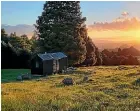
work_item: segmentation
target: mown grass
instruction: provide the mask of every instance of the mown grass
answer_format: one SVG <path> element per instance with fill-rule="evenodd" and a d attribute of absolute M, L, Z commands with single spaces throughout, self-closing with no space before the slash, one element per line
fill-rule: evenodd
<path fill-rule="evenodd" d="M 2 76 L 1 77 L 1 81 L 4 82 L 11 82 L 16 81 L 16 78 L 17 76 L 22 74 L 23 73 L 30 73 L 30 70 L 28 69 L 2 69 L 1 72 Z"/>
<path fill-rule="evenodd" d="M 26 81 L 20 82 L 2 83 L 2 111 L 140 111 L 140 85 L 139 81 L 140 75 L 140 66 L 135 68 L 132 66 L 127 66 L 127 70 L 118 70 L 117 67 L 105 67 L 99 66 L 101 67 L 83 67 L 79 68 L 72 74 L 64 74 L 58 75 L 58 74 L 47 77 L 42 78 L 35 80 Z M 66 77 L 72 77 L 76 83 L 72 86 L 65 86 L 60 82 Z M 88 75 L 90 81 L 82 82 L 84 75 Z M 2 77 L 6 75 L 8 74 L 2 72 Z M 19 70 L 22 71 L 29 71 L 27 70 Z"/>

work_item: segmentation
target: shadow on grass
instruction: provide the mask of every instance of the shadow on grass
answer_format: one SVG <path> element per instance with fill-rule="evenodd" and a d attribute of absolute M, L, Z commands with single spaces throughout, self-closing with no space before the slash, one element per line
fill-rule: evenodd
<path fill-rule="evenodd" d="M 19 69 L 15 70 L 14 68 L 14 71 L 10 69 L 9 68 L 8 73 L 6 69 L 5 72 L 1 72 L 3 73 L 2 76 L 1 83 L 14 83 L 12 82 L 16 83 L 20 83 L 26 81 L 34 81 L 32 80 L 39 81 L 44 81 L 49 78 L 49 79 L 52 78 L 53 78 L 53 76 L 55 77 L 55 73 L 54 75 L 52 73 L 52 75 L 44 76 L 40 76 L 32 75 L 32 78 L 30 79 L 28 79 L 20 81 L 16 80 L 17 76 L 22 73 L 24 74 L 25 73 L 30 73 L 29 69 L 28 71 L 27 69 L 26 71 L 22 69 L 22 70 Z M 58 78 L 63 78 L 68 75 L 68 76 L 72 75 L 73 76 L 77 76 L 82 75 L 80 76 L 85 75 L 90 75 L 94 72 L 90 71 L 86 71 L 74 70 L 75 71 L 64 73 L 60 73 L 56 75 L 58 75 L 61 77 L 56 76 Z"/>
<path fill-rule="evenodd" d="M 11 79 L 1 79 L 1 83 L 21 83 L 25 81 L 34 81 L 32 80 L 41 81 L 42 79 L 46 79 L 46 77 L 44 76 L 32 76 L 32 78 L 30 79 L 20 80 L 22 81 L 16 80 L 16 77 L 15 77 Z"/>

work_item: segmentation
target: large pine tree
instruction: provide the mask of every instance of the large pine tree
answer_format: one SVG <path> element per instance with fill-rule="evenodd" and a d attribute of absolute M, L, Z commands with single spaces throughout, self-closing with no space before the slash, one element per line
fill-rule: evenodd
<path fill-rule="evenodd" d="M 60 51 L 65 52 L 68 56 L 70 65 L 71 64 L 80 64 L 82 63 L 88 65 L 88 64 L 93 65 L 99 65 L 100 63 L 100 55 L 97 48 L 96 47 L 92 41 L 88 36 L 87 33 L 87 29 L 85 24 L 86 18 L 84 17 L 82 17 L 82 15 L 80 11 L 80 2 L 78 1 L 49 1 L 44 4 L 44 6 L 43 11 L 41 16 L 38 17 L 37 24 L 35 25 L 38 32 L 39 40 L 39 45 L 40 47 L 38 48 L 40 52 L 51 52 Z"/>
<path fill-rule="evenodd" d="M 77 64 L 81 63 L 85 60 L 86 56 L 86 48 L 84 39 L 81 34 L 80 31 L 80 30 L 83 26 L 86 19 L 82 17 L 80 10 L 80 2 L 78 1 L 49 1 L 44 4 L 44 6 L 43 11 L 41 16 L 39 16 L 37 21 L 36 28 L 38 32 L 40 44 L 42 52 L 47 51 L 45 52 L 50 52 L 61 51 L 65 52 L 68 56 L 72 63 Z"/>

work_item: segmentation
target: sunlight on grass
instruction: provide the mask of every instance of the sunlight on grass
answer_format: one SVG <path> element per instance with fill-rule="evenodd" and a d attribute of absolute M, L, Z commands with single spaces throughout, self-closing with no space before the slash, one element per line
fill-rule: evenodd
<path fill-rule="evenodd" d="M 16 82 L 2 83 L 2 111 L 94 111 L 134 111 L 140 107 L 140 89 L 139 80 L 140 76 L 138 70 L 140 70 L 140 65 L 136 68 L 132 68 L 132 66 L 127 66 L 128 70 L 118 70 L 116 66 L 110 67 L 105 67 L 100 66 L 96 67 L 90 67 L 86 68 L 84 67 L 78 68 L 74 74 L 58 74 L 50 76 L 47 78 L 41 78 L 38 80 L 25 81 L 21 82 Z M 18 70 L 13 72 L 6 70 L 2 70 L 2 78 L 6 80 L 7 79 L 11 81 L 8 77 L 12 74 L 12 78 L 16 78 L 14 76 L 20 72 L 27 72 L 30 70 Z M 72 77 L 75 82 L 73 86 L 65 86 L 60 82 L 67 77 Z M 82 82 L 84 75 L 88 75 L 89 79 L 92 79 L 92 81 Z"/>

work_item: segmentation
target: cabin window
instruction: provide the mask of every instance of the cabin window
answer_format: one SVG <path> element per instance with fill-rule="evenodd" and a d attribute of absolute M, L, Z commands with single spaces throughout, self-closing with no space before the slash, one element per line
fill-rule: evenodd
<path fill-rule="evenodd" d="M 39 68 L 39 63 L 40 62 L 36 61 L 36 68 Z"/>

